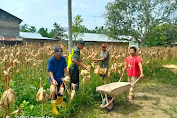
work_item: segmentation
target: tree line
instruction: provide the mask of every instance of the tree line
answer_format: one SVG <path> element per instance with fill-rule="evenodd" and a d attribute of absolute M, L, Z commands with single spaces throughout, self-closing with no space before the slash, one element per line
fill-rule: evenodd
<path fill-rule="evenodd" d="M 59 24 L 55 22 L 53 25 L 53 30 L 52 28 L 49 32 L 48 28 L 39 28 L 39 30 L 37 30 L 35 26 L 31 26 L 27 24 L 20 25 L 20 31 L 23 32 L 32 32 L 32 33 L 36 32 L 40 33 L 43 37 L 54 38 L 60 38 L 64 36 L 67 37 L 66 34 L 63 33 L 67 31 L 68 30 Z M 83 18 L 82 20 L 81 15 L 77 15 L 74 19 L 72 25 L 72 31 L 74 39 L 80 35 L 83 35 L 83 33 L 103 33 L 104 28 L 103 26 L 99 27 L 96 26 L 95 29 L 91 30 L 85 27 L 82 23 L 83 23 Z"/>
<path fill-rule="evenodd" d="M 176 18 L 177 10 L 177 1 L 175 0 L 114 0 L 113 2 L 109 2 L 106 6 L 106 12 L 105 16 L 106 20 L 106 34 L 110 37 L 114 38 L 115 39 L 119 39 L 119 35 L 131 36 L 137 42 L 142 46 L 168 46 L 177 41 L 177 16 Z"/>

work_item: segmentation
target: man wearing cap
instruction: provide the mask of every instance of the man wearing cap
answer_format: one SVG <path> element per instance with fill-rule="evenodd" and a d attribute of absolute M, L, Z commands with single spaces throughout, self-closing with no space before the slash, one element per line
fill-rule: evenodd
<path fill-rule="evenodd" d="M 77 84 L 76 85 L 76 90 L 80 89 L 79 88 L 79 66 L 83 69 L 85 70 L 87 67 L 83 64 L 81 62 L 80 54 L 80 50 L 84 48 L 82 47 L 86 46 L 84 45 L 84 41 L 80 40 L 77 45 L 78 46 L 74 46 L 70 52 L 70 54 L 72 54 L 70 58 L 71 58 L 71 64 L 68 64 L 69 72 L 71 78 L 70 87 L 71 89 L 71 83 Z"/>
<path fill-rule="evenodd" d="M 105 44 L 107 43 L 104 43 L 100 46 L 102 47 L 102 51 L 99 57 L 99 59 L 95 59 L 92 61 L 96 62 L 100 62 L 100 67 L 103 68 L 107 68 L 107 70 L 106 74 L 102 75 L 101 75 L 103 79 L 106 79 L 107 77 L 109 62 L 109 51 L 106 50 L 107 45 Z"/>
<path fill-rule="evenodd" d="M 66 60 L 64 56 L 62 56 L 63 51 L 61 47 L 57 46 L 54 49 L 54 56 L 53 56 L 49 59 L 48 66 L 47 71 L 48 69 L 49 75 L 49 83 L 57 86 L 57 91 L 56 96 L 55 94 L 51 101 L 52 107 L 52 112 L 56 115 L 60 114 L 59 113 L 56 107 L 57 104 L 61 104 L 63 101 L 63 97 L 59 92 L 61 86 L 65 86 L 63 85 L 63 81 L 60 79 L 64 78 L 64 74 L 66 77 L 67 73 L 67 67 Z"/>

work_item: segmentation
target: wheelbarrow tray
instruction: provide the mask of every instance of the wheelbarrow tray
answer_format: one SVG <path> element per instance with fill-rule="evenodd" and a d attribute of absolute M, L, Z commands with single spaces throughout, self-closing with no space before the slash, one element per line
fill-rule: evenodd
<path fill-rule="evenodd" d="M 97 91 L 103 94 L 104 93 L 105 93 L 110 96 L 113 97 L 115 97 L 121 94 L 129 89 L 130 89 L 131 85 L 129 82 L 115 82 L 113 83 L 112 83 L 100 86 L 96 88 L 96 92 Z"/>
<path fill-rule="evenodd" d="M 121 77 L 119 81 L 119 82 L 115 82 L 100 86 L 95 89 L 97 90 L 95 91 L 100 92 L 102 99 L 102 104 L 100 106 L 101 108 L 105 108 L 114 101 L 115 97 L 121 94 L 130 89 L 130 87 L 134 85 L 141 77 L 139 77 L 136 81 L 132 83 L 128 82 L 120 82 L 121 81 Z M 111 96 L 112 98 L 109 102 L 108 100 L 108 96 Z M 103 95 L 104 93 L 105 97 L 104 99 Z"/>

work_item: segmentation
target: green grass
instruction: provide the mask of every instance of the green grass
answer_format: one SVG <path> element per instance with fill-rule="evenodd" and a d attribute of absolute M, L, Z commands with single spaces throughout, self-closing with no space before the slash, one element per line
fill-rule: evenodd
<path fill-rule="evenodd" d="M 67 93 L 66 93 L 64 97 L 66 102 L 68 103 L 66 108 L 59 108 L 60 114 L 60 115 L 56 117 L 66 118 L 99 118 L 102 113 L 106 111 L 104 110 L 100 110 L 99 106 L 101 102 L 101 98 L 100 94 L 96 91 L 96 87 L 104 84 L 102 78 L 94 74 L 92 69 L 91 79 L 87 81 L 85 85 L 85 89 L 83 89 L 83 86 L 81 80 L 80 83 L 80 89 L 77 93 L 72 102 L 69 99 L 69 97 Z M 10 83 L 11 88 L 16 92 L 18 97 L 16 101 L 11 109 L 11 111 L 12 111 L 16 110 L 20 105 L 24 112 L 25 116 L 33 116 L 40 117 L 41 115 L 41 103 L 36 101 L 36 94 L 39 88 L 40 77 L 46 78 L 43 82 L 44 87 L 47 91 L 48 87 L 49 89 L 48 76 L 46 72 L 43 76 L 42 74 L 43 73 L 39 71 L 40 74 L 36 76 L 30 76 L 27 81 L 24 75 L 20 75 L 20 73 L 17 73 L 12 76 L 12 79 Z M 146 63 L 144 66 L 144 72 L 145 76 L 144 80 L 142 80 L 144 84 L 141 91 L 148 91 L 151 93 L 155 93 L 161 90 L 157 86 L 158 84 L 162 84 L 167 85 L 174 87 L 173 86 L 177 85 L 177 74 L 168 69 L 162 67 L 161 64 L 177 64 L 177 61 L 171 61 L 167 60 L 169 61 L 157 62 L 153 62 L 147 65 Z M 127 115 L 131 112 L 137 111 L 142 108 L 141 107 L 141 106 L 135 104 L 127 105 L 122 101 L 118 99 L 119 102 L 115 105 L 120 107 L 117 107 L 114 109 L 119 109 L 117 112 L 126 116 L 124 117 L 128 117 Z M 48 99 L 46 103 L 45 101 L 44 112 L 45 116 L 55 117 L 52 113 L 50 102 Z M 108 81 L 109 83 L 113 82 L 117 82 L 119 80 L 120 76 L 118 73 L 114 73 Z M 166 113 L 173 117 L 173 114 L 167 109 L 160 109 L 162 110 Z M 176 96 L 172 93 L 165 92 L 167 93 L 164 94 L 168 97 L 174 97 Z M 148 96 L 145 95 L 141 98 L 144 100 L 149 100 Z M 173 112 L 177 113 L 177 109 L 175 107 L 171 107 L 172 108 Z M 3 91 L 3 90 L 0 86 L 0 95 L 2 95 Z M 2 116 L 3 112 L 3 108 L 0 111 L 0 116 Z M 150 82 L 154 83 L 151 85 L 147 85 L 145 84 Z M 140 117 L 136 112 L 133 116 Z M 153 105 L 157 105 L 156 101 Z M 127 79 L 123 80 L 127 82 Z M 49 93 L 49 91 L 46 92 Z"/>
<path fill-rule="evenodd" d="M 175 97 L 175 95 L 174 94 L 169 92 L 169 87 L 168 89 L 164 94 L 161 90 L 161 87 L 158 87 L 158 85 L 165 85 L 170 86 L 173 88 L 176 84 L 177 86 L 177 74 L 170 70 L 162 67 L 160 64 L 160 63 L 155 62 L 147 65 L 144 65 L 144 69 L 145 77 L 140 83 L 144 83 L 144 86 L 141 91 L 149 91 L 150 93 L 161 94 L 162 94 L 169 97 Z M 133 113 L 132 109 L 136 110 L 141 109 L 141 107 L 137 105 L 134 104 L 129 106 L 128 104 L 128 106 L 122 102 L 118 101 L 120 102 L 115 104 L 117 105 L 114 106 L 119 106 L 119 108 L 118 108 L 120 113 L 125 115 L 124 117 L 126 118 L 128 113 L 129 114 L 132 110 Z M 158 98 L 150 98 L 147 96 L 145 95 L 141 98 L 144 100 L 149 100 L 153 99 L 156 101 L 152 103 L 156 106 L 160 103 L 159 102 Z M 117 81 L 120 76 L 116 74 L 115 74 L 113 75 L 112 76 L 110 82 L 113 82 Z M 92 112 L 85 114 L 87 115 L 96 116 L 94 115 L 98 112 L 100 112 L 99 114 L 102 114 L 102 111 L 98 110 L 99 111 L 95 112 L 91 110 L 88 110 Z M 168 109 L 162 109 L 167 113 L 171 116 Z M 75 116 L 78 116 L 76 117 L 83 116 L 83 112 L 81 113 L 77 112 L 80 113 Z M 97 104 L 101 103 L 101 98 L 100 100 L 99 98 L 99 94 L 98 97 Z M 81 107 L 81 111 L 85 111 L 85 109 L 87 106 L 83 107 Z M 137 114 L 133 114 L 133 117 L 141 117 Z M 153 85 L 149 85 L 145 83 L 149 83 L 149 82 L 153 83 Z M 98 109 L 102 109 L 98 107 L 100 106 L 95 106 L 97 110 Z M 171 64 L 174 64 L 174 61 L 172 61 Z M 173 108 L 174 112 L 176 109 Z M 89 108 L 92 109 L 93 106 Z M 169 60 L 168 63 L 169 64 L 170 64 Z M 168 61 L 163 62 L 164 63 Z M 97 117 L 99 118 L 99 115 Z M 126 81 L 125 79 L 124 81 Z M 100 101 L 98 101 L 99 99 Z M 115 109 L 117 109 L 116 107 Z M 156 109 L 155 107 L 154 109 Z M 106 112 L 105 110 L 104 112 Z M 162 93 L 159 93 L 160 92 Z"/>

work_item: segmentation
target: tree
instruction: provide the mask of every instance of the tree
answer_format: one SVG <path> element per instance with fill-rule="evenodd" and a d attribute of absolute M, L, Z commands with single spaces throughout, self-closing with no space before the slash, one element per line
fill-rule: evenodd
<path fill-rule="evenodd" d="M 152 31 L 151 35 L 150 35 L 148 40 L 145 41 L 145 45 L 148 46 L 169 46 L 176 41 L 177 41 L 177 28 L 174 26 L 176 25 L 170 24 L 165 23 L 165 24 L 160 25 L 155 27 Z"/>
<path fill-rule="evenodd" d="M 47 27 L 46 29 L 44 28 L 40 28 L 38 32 L 39 33 L 44 37 L 49 37 L 48 31 Z"/>
<path fill-rule="evenodd" d="M 64 32 L 65 32 L 65 29 L 59 24 L 56 23 L 56 21 L 53 25 L 54 29 L 52 29 L 49 33 L 48 37 L 51 38 L 55 38 L 62 37 Z"/>
<path fill-rule="evenodd" d="M 91 30 L 87 28 L 84 26 L 83 27 L 83 32 L 86 33 L 96 33 L 96 30 L 92 29 L 94 30 Z"/>
<path fill-rule="evenodd" d="M 30 26 L 27 24 L 22 25 L 20 27 L 20 31 L 23 32 L 36 32 L 36 27 L 34 26 Z"/>
<path fill-rule="evenodd" d="M 30 32 L 34 32 L 32 33 L 36 32 L 36 27 L 34 26 L 30 26 L 28 31 Z"/>
<path fill-rule="evenodd" d="M 152 29 L 157 26 L 163 23 L 168 22 L 168 23 L 172 22 L 176 22 L 176 20 L 174 20 L 174 15 L 176 11 L 177 4 L 176 0 L 115 0 L 114 2 L 110 3 L 108 3 L 106 7 L 107 11 L 106 16 L 106 26 L 107 30 L 106 34 L 111 37 L 118 40 L 118 36 L 123 35 L 128 36 L 132 36 L 138 43 L 142 45 L 148 38 L 152 32 Z"/>
<path fill-rule="evenodd" d="M 83 35 L 84 31 L 84 26 L 82 25 L 83 19 L 82 20 L 81 15 L 77 15 L 74 19 L 72 26 L 72 32 L 75 40 L 76 42 L 76 38 L 81 35 Z"/>
<path fill-rule="evenodd" d="M 173 24 L 164 24 L 165 29 L 166 29 L 167 43 L 168 45 L 172 45 L 170 44 L 177 42 L 177 25 Z"/>
<path fill-rule="evenodd" d="M 64 32 L 66 30 L 59 24 L 57 24 L 56 21 L 53 25 L 56 32 Z"/>
<path fill-rule="evenodd" d="M 54 38 L 59 38 L 57 37 L 62 36 L 65 30 L 60 24 L 57 24 L 56 21 L 53 25 L 54 29 L 51 29 L 50 33 L 47 28 L 41 28 L 38 30 L 38 34 L 39 32 L 43 37 Z"/>
<path fill-rule="evenodd" d="M 95 29 L 96 33 L 100 34 L 104 34 L 105 31 L 104 26 L 98 27 L 96 25 Z"/>
<path fill-rule="evenodd" d="M 20 31 L 23 32 L 28 32 L 28 25 L 26 24 L 22 25 L 20 25 Z"/>

